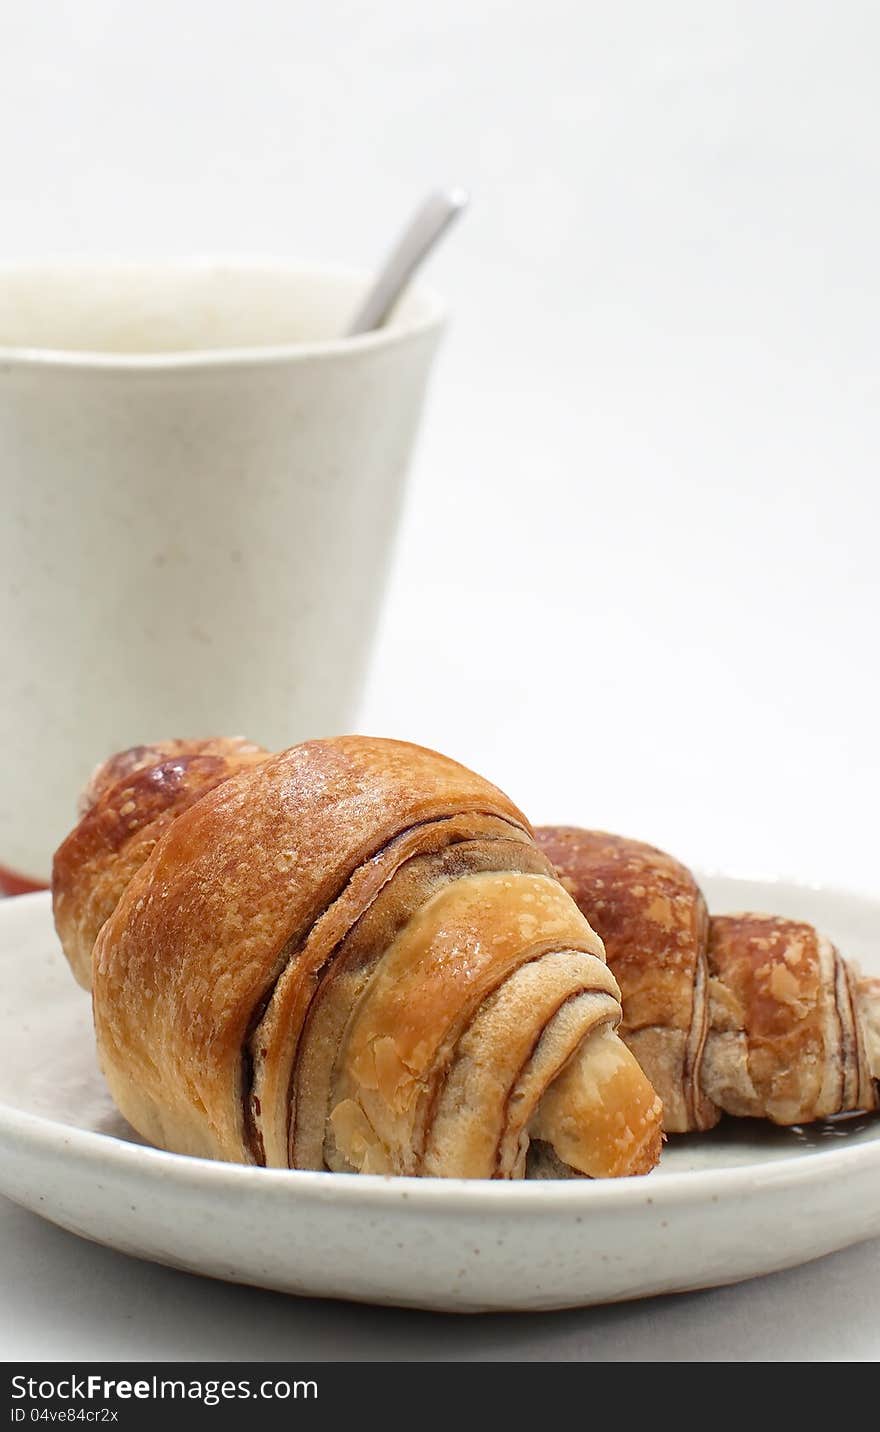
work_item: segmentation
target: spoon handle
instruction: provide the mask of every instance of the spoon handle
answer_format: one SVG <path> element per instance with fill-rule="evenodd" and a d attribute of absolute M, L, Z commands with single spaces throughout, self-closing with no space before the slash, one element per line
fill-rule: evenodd
<path fill-rule="evenodd" d="M 456 188 L 434 191 L 419 207 L 391 252 L 347 330 L 347 336 L 361 334 L 382 326 L 412 276 L 442 236 L 467 205 L 469 197 L 464 190 Z"/>

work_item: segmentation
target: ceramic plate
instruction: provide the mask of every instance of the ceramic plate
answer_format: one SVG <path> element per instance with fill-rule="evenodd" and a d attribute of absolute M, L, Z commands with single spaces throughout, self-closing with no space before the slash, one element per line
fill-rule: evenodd
<path fill-rule="evenodd" d="M 113 1109 L 94 1061 L 89 999 L 73 982 L 54 935 L 48 894 L 0 901 L 0 1191 L 60 1226 L 133 1255 L 207 1275 L 291 1292 L 446 1310 L 559 1308 L 716 1285 L 788 1267 L 880 1233 L 880 1119 L 858 1118 L 816 1129 L 777 1131 L 754 1123 L 729 1121 L 709 1135 L 669 1140 L 660 1168 L 644 1179 L 519 1183 L 397 1179 L 267 1170 L 179 1157 L 144 1146 Z M 703 881 L 712 909 L 763 909 L 806 918 L 826 931 L 867 969 L 880 970 L 880 900 L 796 885 L 715 877 Z"/>

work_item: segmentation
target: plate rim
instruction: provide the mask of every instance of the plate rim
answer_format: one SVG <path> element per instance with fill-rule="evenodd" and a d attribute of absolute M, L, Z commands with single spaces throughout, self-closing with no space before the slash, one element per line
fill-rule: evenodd
<path fill-rule="evenodd" d="M 262 1189 L 276 1195 L 294 1187 L 317 1201 L 380 1205 L 395 1203 L 417 1206 L 440 1204 L 461 1213 L 502 1212 L 509 1207 L 531 1212 L 538 1208 L 597 1212 L 652 1205 L 659 1207 L 705 1201 L 714 1194 L 735 1195 L 773 1186 L 804 1186 L 849 1172 L 854 1164 L 863 1172 L 875 1164 L 880 1171 L 880 1138 L 847 1148 L 819 1149 L 795 1156 L 754 1163 L 668 1173 L 653 1181 L 649 1175 L 597 1180 L 501 1180 L 416 1177 L 397 1175 L 353 1175 L 311 1170 L 267 1168 L 182 1155 L 59 1122 L 0 1103 L 0 1146 L 21 1145 L 36 1153 L 57 1157 L 66 1151 L 86 1163 L 100 1163 L 122 1173 L 137 1172 L 192 1188 L 211 1184 L 228 1192 Z"/>

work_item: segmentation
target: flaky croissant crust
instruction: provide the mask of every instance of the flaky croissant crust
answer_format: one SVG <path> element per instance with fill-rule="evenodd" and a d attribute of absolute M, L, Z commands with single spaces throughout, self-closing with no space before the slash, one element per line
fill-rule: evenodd
<path fill-rule="evenodd" d="M 524 815 L 496 788 L 448 758 L 406 743 L 350 737 L 304 744 L 275 756 L 242 742 L 178 743 L 118 756 L 94 777 L 84 817 L 56 857 L 54 891 L 58 930 L 79 979 L 91 982 L 98 1047 L 105 1075 L 121 1112 L 150 1140 L 174 1151 L 275 1165 L 380 1172 L 499 1177 L 524 1177 L 531 1139 L 548 1144 L 573 1170 L 598 1175 L 647 1171 L 660 1153 L 660 1105 L 644 1074 L 613 1031 L 620 1017 L 619 993 L 597 937 L 536 847 Z"/>

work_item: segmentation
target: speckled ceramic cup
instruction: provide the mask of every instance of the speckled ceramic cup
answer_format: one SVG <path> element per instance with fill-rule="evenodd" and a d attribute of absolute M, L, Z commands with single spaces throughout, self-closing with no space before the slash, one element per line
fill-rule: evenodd
<path fill-rule="evenodd" d="M 46 878 L 52 850 L 72 823 L 76 792 L 97 760 L 126 745 L 171 735 L 244 734 L 273 748 L 346 729 L 352 723 L 381 599 L 406 471 L 443 315 L 439 301 L 422 291 L 409 294 L 386 329 L 353 339 L 338 338 L 364 292 L 365 276 L 297 267 L 280 261 L 22 264 L 0 268 L 0 737 L 0 862 L 6 891 Z"/>

